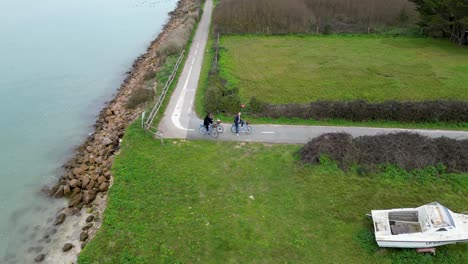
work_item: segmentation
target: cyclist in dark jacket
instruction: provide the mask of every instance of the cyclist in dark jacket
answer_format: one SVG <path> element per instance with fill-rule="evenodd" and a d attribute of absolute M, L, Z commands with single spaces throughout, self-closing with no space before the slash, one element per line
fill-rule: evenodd
<path fill-rule="evenodd" d="M 207 131 L 208 133 L 209 131 L 209 125 L 212 124 L 213 124 L 213 117 L 212 113 L 208 113 L 204 119 L 204 125 Z"/>
<path fill-rule="evenodd" d="M 244 125 L 244 121 L 241 118 L 241 112 L 239 112 L 235 117 L 234 122 L 236 129 L 236 135 L 238 136 L 239 129 L 239 125 L 240 123 L 242 127 Z"/>

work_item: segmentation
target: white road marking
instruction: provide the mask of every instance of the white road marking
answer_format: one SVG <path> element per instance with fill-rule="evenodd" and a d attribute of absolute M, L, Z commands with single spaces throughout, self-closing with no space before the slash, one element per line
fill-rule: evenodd
<path fill-rule="evenodd" d="M 275 134 L 275 132 L 260 132 L 263 134 Z"/>
<path fill-rule="evenodd" d="M 192 60 L 192 63 L 191 64 L 193 65 L 195 61 L 195 56 Z"/>
<path fill-rule="evenodd" d="M 183 127 L 180 122 L 180 118 L 182 113 L 183 104 L 185 99 L 185 96 L 187 91 L 187 87 L 189 82 L 193 67 L 191 66 L 185 83 L 182 90 L 177 102 L 176 106 L 171 118 L 173 123 L 175 127 L 181 130 L 191 131 L 188 129 Z"/>
<path fill-rule="evenodd" d="M 196 49 L 194 55 L 195 57 L 197 55 L 198 49 Z"/>
<path fill-rule="evenodd" d="M 198 50 L 200 42 L 197 42 L 196 50 L 197 48 Z"/>

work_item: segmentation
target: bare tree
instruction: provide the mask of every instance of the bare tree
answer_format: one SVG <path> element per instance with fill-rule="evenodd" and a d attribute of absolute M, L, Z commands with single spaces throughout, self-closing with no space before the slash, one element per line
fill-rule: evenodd
<path fill-rule="evenodd" d="M 414 20 L 417 15 L 413 4 L 405 0 L 221 0 L 214 11 L 214 25 L 216 30 L 222 33 L 245 33 L 268 34 L 307 33 L 315 32 L 317 34 L 325 32 L 330 30 L 334 32 L 369 32 L 378 26 L 384 26 L 401 25 L 399 17 L 403 8 L 407 13 L 408 17 Z"/>

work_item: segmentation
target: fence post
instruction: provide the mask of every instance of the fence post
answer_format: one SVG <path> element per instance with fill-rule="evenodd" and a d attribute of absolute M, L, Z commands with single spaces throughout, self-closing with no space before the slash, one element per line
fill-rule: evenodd
<path fill-rule="evenodd" d="M 218 63 L 219 49 L 220 49 L 219 46 L 219 41 L 220 35 L 218 31 L 217 35 L 217 39 L 215 51 L 215 61 L 216 65 Z"/>

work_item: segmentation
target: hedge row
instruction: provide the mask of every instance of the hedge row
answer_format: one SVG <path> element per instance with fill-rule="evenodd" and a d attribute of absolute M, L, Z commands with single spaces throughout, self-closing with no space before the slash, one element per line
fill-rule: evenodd
<path fill-rule="evenodd" d="M 468 172 L 468 140 L 457 140 L 446 138 L 429 138 L 418 134 L 408 133 L 398 133 L 374 136 L 364 136 L 353 139 L 351 135 L 344 133 L 335 133 L 325 134 L 309 141 L 300 151 L 301 160 L 306 163 L 310 163 L 314 164 L 319 163 L 321 155 L 325 155 L 337 162 L 342 169 L 348 169 L 354 165 L 359 165 L 365 168 L 376 169 L 380 165 L 386 165 L 391 164 L 396 165 L 407 170 L 421 169 L 442 164 L 446 167 L 446 171 L 459 173 L 464 172 Z"/>
<path fill-rule="evenodd" d="M 329 119 L 343 119 L 355 121 L 387 120 L 391 121 L 408 122 L 468 122 L 468 102 L 442 100 L 414 102 L 409 101 L 405 102 L 399 101 L 388 101 L 380 103 L 373 103 L 361 100 L 351 101 L 319 101 L 308 104 L 297 104 L 275 105 L 262 102 L 253 97 L 250 102 L 250 107 L 253 115 L 260 117 L 281 118 L 279 117 L 293 118 L 314 119 L 318 120 Z"/>

